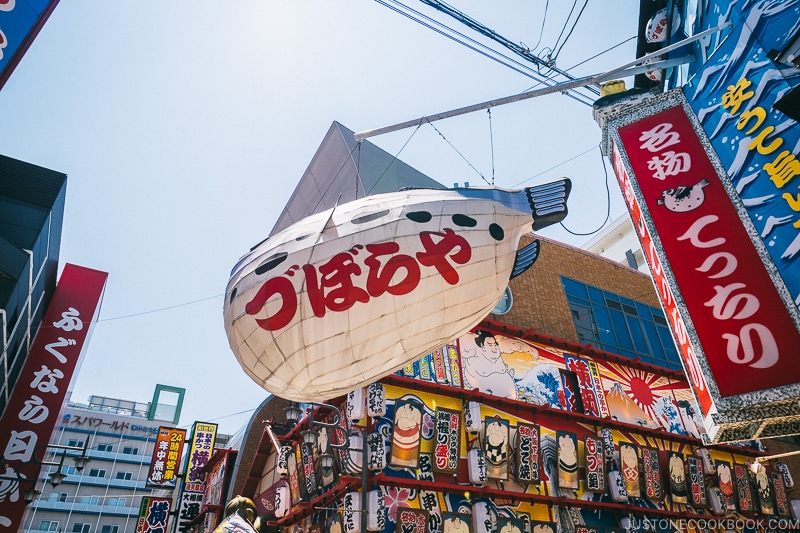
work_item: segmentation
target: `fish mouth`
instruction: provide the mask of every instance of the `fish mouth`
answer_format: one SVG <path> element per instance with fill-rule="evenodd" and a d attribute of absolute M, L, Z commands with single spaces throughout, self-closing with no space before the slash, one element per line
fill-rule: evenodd
<path fill-rule="evenodd" d="M 531 209 L 534 220 L 532 229 L 536 231 L 551 225 L 561 222 L 568 215 L 567 200 L 571 191 L 571 181 L 567 177 L 557 181 L 533 187 L 524 188 Z"/>

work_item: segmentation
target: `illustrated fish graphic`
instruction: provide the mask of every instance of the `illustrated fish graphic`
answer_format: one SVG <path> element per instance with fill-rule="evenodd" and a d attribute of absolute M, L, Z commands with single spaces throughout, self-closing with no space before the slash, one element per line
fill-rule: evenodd
<path fill-rule="evenodd" d="M 224 322 L 230 345 L 246 374 L 271 393 L 290 400 L 305 402 L 326 400 L 361 387 L 416 360 L 469 331 L 493 309 L 502 296 L 512 274 L 519 275 L 532 264 L 538 253 L 538 241 L 516 254 L 521 235 L 564 220 L 571 183 L 567 178 L 527 189 L 469 188 L 448 190 L 416 189 L 368 196 L 307 217 L 258 244 L 234 266 L 227 288 L 224 306 Z"/>
<path fill-rule="evenodd" d="M 704 202 L 705 196 L 703 188 L 709 185 L 708 180 L 704 178 L 700 181 L 692 186 L 680 186 L 676 188 L 665 189 L 662 193 L 662 198 L 657 200 L 657 205 L 663 205 L 672 212 L 687 212 L 696 209 Z"/>

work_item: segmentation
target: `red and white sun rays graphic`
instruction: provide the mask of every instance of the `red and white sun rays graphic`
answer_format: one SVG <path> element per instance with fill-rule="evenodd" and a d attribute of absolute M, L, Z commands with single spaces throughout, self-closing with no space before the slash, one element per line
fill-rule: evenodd
<path fill-rule="evenodd" d="M 639 369 L 611 364 L 604 364 L 600 367 L 606 372 L 606 377 L 618 382 L 627 396 L 631 399 L 655 422 L 659 416 L 655 409 L 657 401 L 665 395 L 674 401 L 673 390 L 686 388 L 685 383 L 673 381 L 661 376 Z"/>

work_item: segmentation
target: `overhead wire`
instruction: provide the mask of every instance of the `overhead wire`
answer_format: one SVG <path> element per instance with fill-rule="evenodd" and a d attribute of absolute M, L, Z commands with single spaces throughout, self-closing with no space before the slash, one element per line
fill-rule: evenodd
<path fill-rule="evenodd" d="M 563 223 L 563 221 L 559 223 L 562 228 L 569 233 L 576 236 L 587 236 L 592 235 L 600 231 L 610 219 L 610 206 L 611 202 L 608 172 L 605 159 L 602 153 L 601 145 L 596 146 L 600 152 L 601 159 L 605 176 L 605 184 L 607 205 L 605 218 L 598 228 L 587 233 L 581 233 L 570 230 Z"/>
<path fill-rule="evenodd" d="M 542 38 L 544 34 L 544 30 L 549 4 L 549 0 L 547 0 L 546 3 L 542 20 L 542 24 L 539 37 L 535 45 L 530 50 L 534 50 L 538 47 L 541 42 Z"/>
<path fill-rule="evenodd" d="M 565 30 L 573 12 L 578 0 L 574 0 L 573 4 L 568 15 L 566 19 L 559 35 L 551 49 L 553 52 L 558 46 L 558 44 Z M 551 57 L 552 59 L 552 54 Z"/>
<path fill-rule="evenodd" d="M 450 39 L 457 43 L 509 68 L 523 75 L 551 87 L 559 82 L 542 74 L 538 71 L 505 55 L 430 17 L 404 4 L 398 0 L 374 0 L 378 3 L 433 31 Z M 561 93 L 590 107 L 595 99 L 573 89 Z M 445 32 L 436 26 L 444 28 Z"/>
<path fill-rule="evenodd" d="M 567 42 L 572 34 L 585 9 L 588 4 L 588 0 L 585 0 L 584 4 L 578 14 L 578 15 L 569 32 L 565 38 L 564 41 L 552 57 L 552 59 L 555 63 L 555 61 L 560 53 L 564 46 Z"/>

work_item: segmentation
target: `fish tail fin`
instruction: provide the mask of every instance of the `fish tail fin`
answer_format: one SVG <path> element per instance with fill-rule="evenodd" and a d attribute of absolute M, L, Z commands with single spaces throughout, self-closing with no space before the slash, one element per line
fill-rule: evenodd
<path fill-rule="evenodd" d="M 513 279 L 529 269 L 537 259 L 540 251 L 540 241 L 537 239 L 517 251 L 514 264 L 512 270 L 509 280 Z"/>
<path fill-rule="evenodd" d="M 567 201 L 571 188 L 571 181 L 567 177 L 557 181 L 532 187 L 525 188 L 526 195 L 531 208 L 534 221 L 533 226 L 533 230 L 539 230 L 543 228 L 562 221 L 568 215 Z"/>

